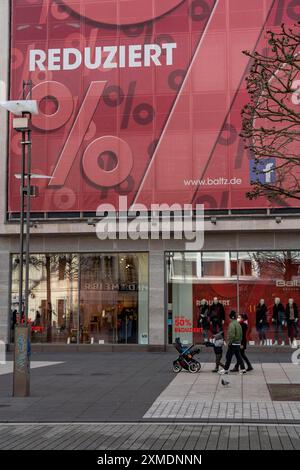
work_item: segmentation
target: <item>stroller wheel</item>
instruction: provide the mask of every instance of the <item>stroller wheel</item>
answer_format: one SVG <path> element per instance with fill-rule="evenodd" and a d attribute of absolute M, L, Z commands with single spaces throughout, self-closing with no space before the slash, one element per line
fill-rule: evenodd
<path fill-rule="evenodd" d="M 175 373 L 179 373 L 182 369 L 182 367 L 178 361 L 174 361 L 173 364 L 173 372 Z"/>
<path fill-rule="evenodd" d="M 189 372 L 193 373 L 197 373 L 199 371 L 199 367 L 196 362 L 191 362 L 193 363 L 190 363 L 188 367 L 189 371 Z M 198 364 L 200 365 L 199 362 Z"/>
<path fill-rule="evenodd" d="M 197 367 L 197 371 L 199 372 L 201 368 L 201 364 L 197 361 L 195 361 L 195 363 Z"/>

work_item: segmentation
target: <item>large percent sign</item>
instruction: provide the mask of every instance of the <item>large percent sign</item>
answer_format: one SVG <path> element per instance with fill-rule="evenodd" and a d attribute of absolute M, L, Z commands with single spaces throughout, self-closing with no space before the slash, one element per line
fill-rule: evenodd
<path fill-rule="evenodd" d="M 153 121 L 154 117 L 154 109 L 149 103 L 141 103 L 134 107 L 133 100 L 136 85 L 136 81 L 130 82 L 126 98 L 123 90 L 118 86 L 107 86 L 107 81 L 95 81 L 91 82 L 64 144 L 48 186 L 63 186 L 68 176 L 80 147 L 85 139 L 92 124 L 92 119 L 101 98 L 107 106 L 114 107 L 119 106 L 124 102 L 124 113 L 120 129 L 127 129 L 130 117 L 138 124 L 145 125 Z M 107 188 L 116 186 L 126 180 L 130 173 L 133 165 L 133 156 L 128 143 L 116 136 L 102 136 L 90 143 L 83 154 L 82 163 L 83 170 L 90 181 L 98 186 Z M 70 91 L 64 84 L 53 81 L 47 81 L 36 85 L 33 90 L 33 98 L 40 102 L 46 97 L 50 97 L 57 102 L 57 110 L 52 114 L 45 114 L 40 110 L 39 115 L 33 117 L 34 126 L 45 131 L 52 131 L 60 128 L 68 122 L 74 112 L 74 100 Z M 99 166 L 99 156 L 107 153 L 115 155 L 117 163 L 112 169 L 104 169 Z"/>
<path fill-rule="evenodd" d="M 170 11 L 185 0 L 113 0 L 109 1 L 105 0 L 63 0 L 63 1 L 67 7 L 78 15 L 83 16 L 91 20 L 101 23 L 113 25 L 119 25 L 136 24 L 155 19 Z"/>

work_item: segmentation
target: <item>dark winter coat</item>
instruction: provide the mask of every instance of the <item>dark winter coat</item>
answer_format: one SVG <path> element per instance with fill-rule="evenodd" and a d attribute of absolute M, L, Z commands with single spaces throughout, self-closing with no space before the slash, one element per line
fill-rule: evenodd
<path fill-rule="evenodd" d="M 267 308 L 265 304 L 262 305 L 258 304 L 256 308 L 256 327 L 259 328 L 263 326 L 266 327 L 270 325 L 268 325 L 267 316 Z"/>
<path fill-rule="evenodd" d="M 247 335 L 248 325 L 245 321 L 240 322 L 240 323 L 242 330 L 242 334 L 241 347 L 242 345 L 244 350 L 245 350 L 247 346 Z"/>
<path fill-rule="evenodd" d="M 225 320 L 225 311 L 224 307 L 222 303 L 218 302 L 219 303 L 215 304 L 214 303 L 210 306 L 209 313 L 210 320 L 216 319 L 220 322 Z"/>
<path fill-rule="evenodd" d="M 285 319 L 285 311 L 284 307 L 282 303 L 277 304 L 279 305 L 274 304 L 273 308 L 273 312 L 272 319 L 277 323 L 282 323 Z"/>
<path fill-rule="evenodd" d="M 209 329 L 210 325 L 209 316 L 209 308 L 208 304 L 204 304 L 206 305 L 201 305 L 199 309 L 199 313 L 198 326 L 203 327 L 203 329 Z"/>
<path fill-rule="evenodd" d="M 298 319 L 298 308 L 296 303 L 293 303 L 294 313 L 295 319 Z M 286 307 L 286 319 L 289 320 L 290 318 L 290 307 L 289 302 Z"/>

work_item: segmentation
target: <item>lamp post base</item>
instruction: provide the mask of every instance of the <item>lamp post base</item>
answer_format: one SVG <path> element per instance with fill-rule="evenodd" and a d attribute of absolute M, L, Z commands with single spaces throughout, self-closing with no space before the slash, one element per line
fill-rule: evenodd
<path fill-rule="evenodd" d="M 26 326 L 15 326 L 15 336 L 14 359 L 13 384 L 13 397 L 28 397 L 30 394 L 30 327 Z"/>

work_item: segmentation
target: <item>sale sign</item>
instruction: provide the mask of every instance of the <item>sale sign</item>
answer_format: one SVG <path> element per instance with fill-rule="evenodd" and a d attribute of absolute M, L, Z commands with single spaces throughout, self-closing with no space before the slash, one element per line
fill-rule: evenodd
<path fill-rule="evenodd" d="M 240 136 L 241 122 L 240 110 L 248 99 L 245 89 L 245 77 L 250 64 L 241 50 L 262 50 L 267 47 L 265 32 L 272 27 L 275 31 L 282 22 L 292 24 L 300 19 L 299 3 L 291 0 L 108 0 L 12 0 L 10 99 L 21 99 L 23 81 L 33 81 L 32 97 L 39 102 L 39 114 L 32 117 L 32 172 L 49 176 L 37 181 L 40 195 L 32 200 L 32 212 L 94 212 L 100 204 L 108 203 L 117 208 L 120 195 L 126 195 L 129 203 L 145 203 L 149 208 L 152 203 L 203 203 L 206 208 L 218 209 L 267 207 L 271 204 L 267 200 L 249 201 L 246 196 L 251 180 L 251 156 L 245 150 Z M 14 177 L 20 170 L 20 138 L 11 128 L 9 144 L 8 212 L 19 212 L 19 188 Z"/>

